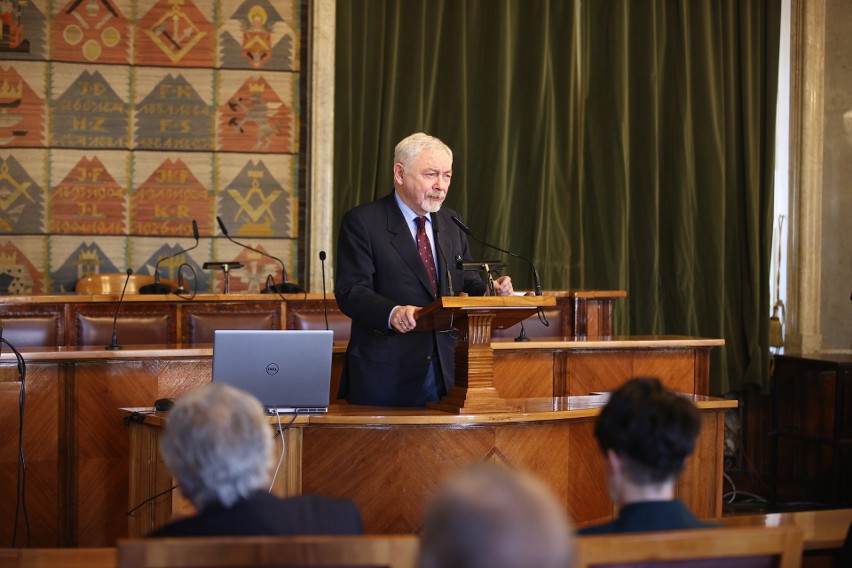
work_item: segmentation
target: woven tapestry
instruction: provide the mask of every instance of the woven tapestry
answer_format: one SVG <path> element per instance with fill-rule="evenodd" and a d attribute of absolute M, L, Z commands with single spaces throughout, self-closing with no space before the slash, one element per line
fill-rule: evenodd
<path fill-rule="evenodd" d="M 44 294 L 72 292 L 78 279 L 96 273 L 133 272 L 152 275 L 158 260 L 179 253 L 159 264 L 159 277 L 197 283 L 197 292 L 222 292 L 222 271 L 202 269 L 205 262 L 237 261 L 245 266 L 230 272 L 230 291 L 260 291 L 270 273 L 281 282 L 281 266 L 274 260 L 247 250 L 223 238 L 216 219 L 220 216 L 231 238 L 281 259 L 287 267 L 289 280 L 297 280 L 298 208 L 301 3 L 297 0 L 2 0 L 0 10 L 0 294 Z M 197 222 L 201 244 L 186 254 L 180 252 L 195 245 L 192 220 Z"/>

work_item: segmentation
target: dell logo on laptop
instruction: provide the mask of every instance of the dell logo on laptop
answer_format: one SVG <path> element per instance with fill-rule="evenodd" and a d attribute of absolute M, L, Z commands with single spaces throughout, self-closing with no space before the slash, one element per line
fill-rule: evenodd
<path fill-rule="evenodd" d="M 274 375 L 278 373 L 279 369 L 278 365 L 275 363 L 271 363 L 267 365 L 266 370 L 267 374 L 272 375 Z"/>

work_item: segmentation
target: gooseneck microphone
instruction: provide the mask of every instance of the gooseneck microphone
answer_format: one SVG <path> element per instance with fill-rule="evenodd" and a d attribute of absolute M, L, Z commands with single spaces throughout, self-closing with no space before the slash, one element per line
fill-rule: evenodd
<path fill-rule="evenodd" d="M 199 234 L 197 222 L 194 218 L 192 221 L 193 236 L 195 240 L 195 244 L 187 249 L 184 249 L 170 255 L 160 258 L 155 265 L 154 276 L 154 283 L 143 286 L 139 288 L 139 294 L 168 294 L 172 292 L 171 287 L 165 284 L 160 284 L 160 278 L 159 267 L 162 262 L 169 259 L 185 253 L 194 249 L 199 245 Z M 180 284 L 178 291 L 182 291 Z M 178 275 L 179 280 L 180 282 L 180 275 Z"/>
<path fill-rule="evenodd" d="M 225 237 L 231 242 L 241 247 L 272 259 L 276 261 L 281 265 L 282 277 L 283 282 L 280 284 L 276 284 L 272 287 L 268 285 L 262 292 L 267 293 L 275 292 L 282 293 L 301 293 L 305 292 L 304 288 L 294 283 L 287 282 L 287 274 L 285 266 L 282 260 L 272 255 L 252 247 L 239 242 L 229 236 L 228 231 L 220 216 L 216 217 L 219 226 Z"/>
<path fill-rule="evenodd" d="M 117 344 L 117 319 L 123 300 L 129 279 L 133 272 L 132 268 L 128 268 L 126 272 L 127 275 L 124 284 L 118 303 L 114 317 L 111 343 L 104 348 L 107 350 L 120 350 L 124 348 Z"/>
<path fill-rule="evenodd" d="M 433 232 L 434 234 L 436 247 L 445 268 L 445 274 L 447 282 L 447 296 L 454 296 L 454 293 L 450 265 L 448 264 L 440 243 L 439 238 L 440 227 L 438 217 L 438 213 L 432 213 L 431 215 Z"/>
<path fill-rule="evenodd" d="M 460 220 L 458 216 L 453 216 L 451 219 L 464 233 L 482 245 L 520 259 L 526 261 L 532 269 L 533 273 L 535 289 L 534 293 L 537 297 L 542 295 L 542 289 L 538 273 L 532 261 L 525 257 L 483 241 L 476 237 L 470 229 Z"/>
<path fill-rule="evenodd" d="M 325 329 L 328 330 L 329 329 L 328 318 L 328 310 L 326 302 L 327 298 L 326 284 L 325 267 L 326 253 L 323 249 L 319 253 L 319 258 L 321 262 L 322 270 L 323 296 L 323 304 L 325 323 Z"/>

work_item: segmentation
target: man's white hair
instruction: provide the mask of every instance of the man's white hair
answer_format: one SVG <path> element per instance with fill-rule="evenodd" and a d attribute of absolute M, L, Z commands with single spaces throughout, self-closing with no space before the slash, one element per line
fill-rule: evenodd
<path fill-rule="evenodd" d="M 451 162 L 453 158 L 452 150 L 442 141 L 436 137 L 420 132 L 410 135 L 399 142 L 395 148 L 394 159 L 394 163 L 401 163 L 406 172 L 422 151 L 427 149 L 434 150 L 442 150 L 447 153 Z"/>
<path fill-rule="evenodd" d="M 264 412 L 258 400 L 244 391 L 219 383 L 212 383 L 191 391 L 180 398 L 170 412 L 160 440 L 160 453 L 165 464 L 179 483 L 182 492 L 200 511 L 212 504 L 219 504 L 228 507 L 258 490 L 266 490 L 273 462 L 273 439 Z"/>

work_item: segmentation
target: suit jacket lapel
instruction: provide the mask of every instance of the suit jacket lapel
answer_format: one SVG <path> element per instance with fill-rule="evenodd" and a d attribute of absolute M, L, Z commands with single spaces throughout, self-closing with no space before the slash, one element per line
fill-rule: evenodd
<path fill-rule="evenodd" d="M 388 230 L 391 235 L 391 243 L 405 263 L 412 271 L 430 295 L 434 296 L 429 278 L 409 229 L 392 193 L 386 201 L 387 211 L 387 224 Z"/>

